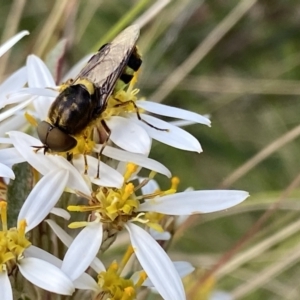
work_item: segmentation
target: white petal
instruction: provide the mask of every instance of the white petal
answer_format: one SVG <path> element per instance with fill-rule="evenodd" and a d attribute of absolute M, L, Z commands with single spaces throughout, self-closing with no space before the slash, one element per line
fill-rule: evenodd
<path fill-rule="evenodd" d="M 152 179 L 148 181 L 146 185 L 141 188 L 143 196 L 144 195 L 151 194 L 160 189 L 158 183 L 153 179 Z M 141 183 L 145 180 L 148 180 L 148 178 L 140 178 L 142 177 L 138 178 L 139 182 L 140 183 Z"/>
<path fill-rule="evenodd" d="M 207 118 L 199 114 L 186 110 L 179 108 L 173 107 L 159 103 L 148 101 L 138 100 L 140 101 L 136 101 L 136 105 L 141 108 L 145 109 L 145 110 L 156 114 L 174 118 L 176 118 L 184 120 L 192 121 L 196 123 L 204 124 L 209 126 L 211 125 L 211 121 Z"/>
<path fill-rule="evenodd" d="M 30 246 L 29 248 L 25 249 L 24 253 L 25 257 L 34 257 L 45 261 L 57 267 L 57 268 L 61 268 L 62 262 L 63 261 L 59 259 L 53 255 L 39 248 L 34 246 Z M 75 288 L 80 289 L 87 289 L 96 291 L 100 289 L 99 288 L 97 284 L 93 278 L 84 272 L 78 279 L 73 282 Z"/>
<path fill-rule="evenodd" d="M 171 238 L 171 234 L 168 232 L 167 231 L 163 232 L 159 232 L 151 228 L 149 230 L 150 235 L 154 238 L 154 239 L 158 241 L 159 240 L 170 240 Z"/>
<path fill-rule="evenodd" d="M 28 83 L 29 87 L 51 87 L 55 86 L 55 83 L 51 74 L 44 62 L 38 57 L 34 55 L 30 55 L 27 57 L 27 61 L 26 63 L 28 71 Z"/>
<path fill-rule="evenodd" d="M 10 117 L 16 113 L 17 112 L 21 110 L 25 107 L 31 103 L 34 98 L 33 96 L 32 98 L 28 100 L 10 108 L 6 110 L 2 113 L 0 115 L 0 122 L 1 122 L 6 119 Z"/>
<path fill-rule="evenodd" d="M 50 213 L 55 215 L 61 217 L 66 220 L 69 220 L 71 217 L 70 213 L 64 209 L 56 207 L 53 207 L 50 212 Z"/>
<path fill-rule="evenodd" d="M 137 123 L 145 129 L 150 136 L 152 138 L 166 144 L 179 149 L 190 151 L 194 151 L 199 153 L 203 151 L 198 140 L 193 136 L 184 130 L 169 123 L 161 120 L 152 116 L 141 114 L 141 118 L 148 122 L 150 124 L 158 128 L 167 130 L 169 131 L 164 131 L 153 128 L 143 122 L 138 120 L 135 114 L 132 113 L 127 115 L 132 121 Z"/>
<path fill-rule="evenodd" d="M 73 241 L 73 238 L 60 227 L 60 226 L 56 224 L 53 220 L 48 219 L 44 221 L 47 223 L 48 223 L 51 228 L 55 234 L 65 246 L 70 247 Z"/>
<path fill-rule="evenodd" d="M 1 122 L 0 127 L 0 136 L 5 136 L 8 131 L 17 130 L 21 130 L 25 124 L 27 127 L 28 123 L 27 120 L 25 118 L 24 114 L 18 114 L 14 116 L 13 116 L 8 119 Z"/>
<path fill-rule="evenodd" d="M 47 117 L 49 109 L 54 99 L 51 97 L 43 97 L 39 96 L 41 97 L 36 98 L 33 102 L 34 107 L 38 115 L 40 120 L 45 120 Z"/>
<path fill-rule="evenodd" d="M 118 162 L 116 167 L 114 168 L 121 174 L 125 174 L 127 170 L 127 168 L 128 162 Z M 140 171 L 142 168 L 143 167 L 137 167 L 136 171 L 135 171 L 129 179 L 128 181 L 130 181 L 134 180 L 135 177 L 136 179 L 136 176 Z"/>
<path fill-rule="evenodd" d="M 63 244 L 69 248 L 73 241 L 73 238 L 68 234 L 58 225 L 52 220 L 49 219 L 44 221 L 49 224 L 49 225 L 56 235 L 60 240 Z M 96 256 L 90 265 L 97 273 L 99 273 L 106 270 L 105 267 L 101 261 L 100 261 Z"/>
<path fill-rule="evenodd" d="M 10 94 L 8 98 L 12 98 L 16 96 L 17 95 L 32 95 L 50 97 L 55 98 L 58 96 L 59 92 L 54 87 L 52 88 L 34 87 L 30 87 L 28 88 L 24 88 Z"/>
<path fill-rule="evenodd" d="M 66 253 L 64 258 L 62 267 L 62 271 L 66 274 L 73 280 L 77 279 L 80 275 L 84 273 L 91 263 L 96 256 L 100 248 L 102 241 L 103 231 L 101 223 L 94 223 L 85 227 L 77 236 Z"/>
<path fill-rule="evenodd" d="M 138 260 L 159 293 L 166 300 L 179 300 L 186 299 L 184 289 L 180 278 L 172 262 L 166 253 L 156 241 L 144 230 L 135 224 L 130 223 L 125 225 L 130 235 L 131 242 Z"/>
<path fill-rule="evenodd" d="M 190 216 L 191 215 L 179 215 L 181 216 L 177 216 L 174 221 L 174 228 L 176 229 L 184 223 Z"/>
<path fill-rule="evenodd" d="M 173 126 L 182 127 L 183 127 L 191 125 L 196 124 L 196 123 L 192 121 L 182 120 L 178 120 L 174 121 L 170 121 L 169 123 L 173 125 Z"/>
<path fill-rule="evenodd" d="M 106 271 L 106 269 L 102 262 L 101 262 L 99 258 L 95 257 L 90 266 L 91 266 L 92 269 L 96 271 L 97 274 L 103 271 Z"/>
<path fill-rule="evenodd" d="M 111 167 L 102 162 L 100 162 L 100 166 L 99 170 L 100 172 L 99 177 L 101 178 L 96 178 L 97 171 L 98 165 L 98 161 L 99 160 L 94 157 L 87 155 L 88 172 L 91 182 L 100 186 L 115 187 L 116 187 L 120 188 L 123 184 L 124 179 L 122 175 L 114 169 Z M 79 172 L 84 173 L 84 171 L 85 165 L 83 156 L 79 156 L 79 157 L 73 159 L 73 163 L 75 167 L 75 168 L 79 170 Z"/>
<path fill-rule="evenodd" d="M 20 163 L 25 161 L 25 160 L 15 148 L 9 148 L 5 149 L 0 149 L 0 161 L 5 162 L 6 165 L 9 166 Z"/>
<path fill-rule="evenodd" d="M 10 138 L 0 137 L 0 143 L 5 144 L 12 144 L 12 142 Z"/>
<path fill-rule="evenodd" d="M 44 175 L 46 174 L 54 169 L 65 169 L 69 171 L 69 178 L 67 186 L 74 190 L 78 190 L 85 194 L 90 194 L 90 190 L 87 184 L 84 180 L 81 174 L 76 169 L 72 164 L 62 157 L 57 155 L 43 155 L 42 151 L 36 152 L 34 151 L 34 147 L 38 146 L 42 146 L 42 143 L 37 139 L 24 133 L 15 131 L 12 131 L 7 134 L 10 136 L 13 143 L 18 152 L 24 157 L 26 161 L 42 174 Z"/>
<path fill-rule="evenodd" d="M 7 300 L 13 300 L 13 297 L 12 290 L 9 278 L 6 271 L 1 271 L 0 274 L 0 284 L 1 298 Z"/>
<path fill-rule="evenodd" d="M 42 143 L 37 139 L 22 132 L 12 131 L 8 133 L 12 141 L 14 146 L 18 151 L 22 155 L 26 161 L 42 174 L 44 175 L 48 173 L 52 166 L 53 170 L 53 164 L 47 155 L 44 155 L 41 151 L 37 152 L 34 151 L 34 147 L 38 146 L 42 146 Z"/>
<path fill-rule="evenodd" d="M 21 103 L 31 99 L 33 100 L 37 97 L 34 97 L 30 94 L 22 94 L 18 92 L 12 92 L 14 93 L 7 94 L 1 103 L 1 107 L 2 105 L 4 106 L 10 104 L 12 104 Z"/>
<path fill-rule="evenodd" d="M 53 171 L 44 176 L 35 186 L 29 195 L 21 209 L 18 217 L 18 221 L 25 219 L 27 224 L 26 231 L 27 232 L 36 226 L 46 217 L 57 202 L 63 192 L 65 187 L 68 180 L 68 170 L 53 170 Z"/>
<path fill-rule="evenodd" d="M 106 121 L 106 122 L 111 131 L 110 139 L 118 146 L 123 149 L 130 152 L 143 154 L 148 155 L 150 151 L 152 142 L 149 136 L 145 130 L 140 126 L 136 124 L 128 119 L 117 116 L 115 116 Z"/>
<path fill-rule="evenodd" d="M 20 32 L 11 38 L 2 45 L 1 44 L 0 51 L 0 57 L 6 52 L 21 39 L 26 35 L 29 35 L 29 32 L 25 30 Z"/>
<path fill-rule="evenodd" d="M 31 257 L 21 259 L 19 265 L 19 269 L 23 276 L 28 280 L 35 285 L 48 291 L 63 295 L 71 295 L 75 290 L 74 286 L 70 279 L 57 267 L 43 260 Z"/>
<path fill-rule="evenodd" d="M 40 58 L 34 55 L 30 55 L 27 59 L 28 81 L 29 87 L 36 87 L 40 88 L 55 87 L 55 83 L 50 72 L 47 67 Z M 33 102 L 35 109 L 42 120 L 46 119 L 48 112 L 50 106 L 54 99 L 51 97 L 42 97 L 40 96 Z"/>
<path fill-rule="evenodd" d="M 188 275 L 194 271 L 195 269 L 191 263 L 184 261 L 177 261 L 173 263 L 176 269 L 179 274 L 180 277 L 182 278 Z"/>
<path fill-rule="evenodd" d="M 220 190 L 213 190 L 211 191 L 193 191 L 178 193 L 161 197 L 158 197 L 152 200 L 148 200 L 141 204 L 138 210 L 141 211 L 152 211 L 161 213 L 169 215 L 184 215 L 204 213 L 208 213 L 223 210 L 236 205 L 242 202 L 249 196 L 248 192 L 242 191 Z"/>
<path fill-rule="evenodd" d="M 175 268 L 181 278 L 183 278 L 193 272 L 195 269 L 189 262 L 181 261 L 176 261 L 178 262 L 173 262 Z M 151 281 L 148 277 L 143 284 L 143 286 L 152 287 L 153 287 L 153 285 Z"/>
<path fill-rule="evenodd" d="M 49 253 L 42 249 L 32 245 L 31 246 L 25 249 L 24 254 L 25 257 L 32 257 L 40 259 L 45 261 L 59 268 L 60 268 L 62 264 L 62 260 L 59 259 L 55 256 Z"/>
<path fill-rule="evenodd" d="M 73 283 L 76 289 L 91 290 L 96 292 L 100 292 L 100 288 L 97 283 L 91 276 L 86 273 L 83 273 L 80 277 L 73 281 Z"/>
<path fill-rule="evenodd" d="M 26 67 L 22 67 L 6 79 L 0 86 L 0 108 L 4 107 L 6 104 L 11 103 L 7 97 L 7 94 L 20 88 L 24 86 L 27 81 L 27 74 Z"/>
<path fill-rule="evenodd" d="M 12 179 L 15 179 L 15 176 L 13 171 L 7 166 L 1 163 L 0 164 L 0 177 L 4 177 Z"/>
<path fill-rule="evenodd" d="M 49 159 L 51 160 L 53 164 L 61 168 L 63 168 L 69 171 L 69 179 L 67 185 L 67 186 L 75 191 L 79 191 L 85 194 L 90 194 L 90 189 L 83 177 L 83 175 L 68 161 L 64 158 L 58 155 L 49 155 Z"/>
<path fill-rule="evenodd" d="M 108 146 L 106 146 L 103 151 L 103 155 L 107 156 L 116 160 L 127 162 L 130 162 L 142 167 L 155 171 L 168 177 L 171 177 L 171 173 L 165 166 L 158 162 L 145 156 L 140 154 L 127 152 L 119 149 Z M 96 151 L 100 151 L 102 145 L 98 145 L 93 149 Z"/>

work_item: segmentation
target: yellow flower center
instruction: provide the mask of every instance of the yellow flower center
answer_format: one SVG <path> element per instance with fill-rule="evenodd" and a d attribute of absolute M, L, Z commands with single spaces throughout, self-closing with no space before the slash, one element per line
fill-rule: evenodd
<path fill-rule="evenodd" d="M 23 253 L 25 249 L 29 247 L 32 244 L 26 239 L 25 235 L 26 221 L 21 221 L 18 228 L 7 229 L 7 203 L 4 201 L 0 201 L 0 208 L 2 229 L 0 232 L 0 271 L 7 270 L 8 274 L 12 271 L 19 259 L 23 258 Z"/>
<path fill-rule="evenodd" d="M 118 266 L 116 262 L 113 262 L 110 266 L 106 272 L 102 272 L 98 274 L 98 284 L 103 292 L 101 294 L 102 296 L 104 291 L 110 299 L 115 300 L 132 300 L 136 298 L 136 288 L 132 280 L 123 278 L 119 274 L 119 270 Z"/>
<path fill-rule="evenodd" d="M 115 261 L 110 265 L 107 271 L 98 274 L 98 284 L 101 290 L 101 292 L 96 299 L 126 300 L 136 299 L 137 290 L 144 282 L 147 278 L 147 274 L 143 271 L 138 272 L 134 284 L 133 280 L 125 278 L 121 275 L 124 271 L 124 269 L 129 261 L 131 257 L 134 253 L 134 249 L 130 246 L 129 246 L 121 261 L 119 266 Z"/>
<path fill-rule="evenodd" d="M 140 202 L 136 198 L 134 193 L 135 191 L 134 185 L 131 183 L 125 183 L 121 189 L 101 187 L 93 194 L 91 199 L 89 205 L 73 206 L 69 206 L 68 210 L 72 211 L 83 212 L 90 211 L 100 216 L 101 222 L 106 223 L 110 223 L 115 229 L 121 230 L 124 224 L 130 219 L 136 215 L 135 211 L 139 206 Z M 74 223 L 69 226 L 73 228 L 77 227 Z M 133 172 L 134 168 L 130 167 Z"/>
<path fill-rule="evenodd" d="M 177 177 L 172 178 L 171 182 L 171 186 L 168 190 L 162 191 L 158 190 L 151 194 L 147 195 L 136 196 L 136 191 L 146 184 L 147 180 L 136 187 L 131 182 L 127 182 L 136 171 L 138 166 L 128 162 L 124 177 L 124 184 L 121 189 L 113 188 L 101 187 L 89 197 L 89 196 L 84 195 L 89 201 L 88 205 L 67 206 L 69 211 L 80 212 L 91 212 L 90 222 L 101 222 L 107 225 L 105 229 L 109 228 L 118 231 L 122 230 L 126 222 L 133 221 L 143 223 L 155 230 L 160 232 L 164 231 L 161 225 L 164 216 L 163 214 L 152 212 L 145 213 L 137 211 L 141 202 L 160 196 L 176 193 L 179 182 Z M 89 225 L 87 221 L 81 222 L 74 222 L 69 225 L 70 228 L 77 228 Z M 149 179 L 154 177 L 154 173 L 151 171 Z"/>

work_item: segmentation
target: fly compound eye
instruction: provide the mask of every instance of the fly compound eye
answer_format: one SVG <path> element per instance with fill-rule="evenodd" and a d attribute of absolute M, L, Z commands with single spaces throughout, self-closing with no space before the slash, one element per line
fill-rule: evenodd
<path fill-rule="evenodd" d="M 63 152 L 68 151 L 75 147 L 77 143 L 76 139 L 61 130 L 57 127 L 56 127 L 45 121 L 42 121 L 42 122 L 38 124 L 37 131 L 39 138 L 46 148 L 48 148 L 56 152 Z"/>

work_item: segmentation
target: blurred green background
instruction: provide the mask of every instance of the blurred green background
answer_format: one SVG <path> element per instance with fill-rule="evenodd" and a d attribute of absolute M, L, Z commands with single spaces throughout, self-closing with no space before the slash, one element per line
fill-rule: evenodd
<path fill-rule="evenodd" d="M 230 188 L 248 190 L 252 196 L 243 204 L 226 212 L 193 218 L 176 238 L 170 252 L 174 258 L 189 260 L 201 270 L 191 280 L 199 286 L 204 269 L 209 270 L 223 255 L 244 238 L 246 233 L 273 203 L 278 203 L 277 209 L 246 238 L 246 243 L 229 259 L 225 259 L 212 276 L 216 282 L 212 289 L 229 291 L 237 299 L 300 299 L 299 269 L 300 250 L 298 229 L 299 205 L 299 155 L 300 69 L 300 2 L 289 0 L 229 0 L 172 0 L 143 27 L 138 45 L 143 56 L 142 72 L 137 86 L 141 89 L 140 94 L 151 100 L 209 115 L 212 122 L 212 128 L 196 124 L 185 128 L 201 142 L 204 152 L 200 154 L 187 152 L 154 142 L 151 157 L 160 161 L 181 179 L 181 190 L 191 186 L 198 189 Z M 25 29 L 30 30 L 30 35 L 21 40 L 4 59 L 0 69 L 2 79 L 25 63 L 27 54 L 35 53 L 47 61 L 48 54 L 62 38 L 67 38 L 68 42 L 62 70 L 67 70 L 85 55 L 96 50 L 101 43 L 109 41 L 115 33 L 132 23 L 151 7 L 156 1 L 128 1 L 62 0 L 58 1 L 18 0 L 1 0 L 0 31 L 2 35 L 2 42 L 18 31 Z M 157 179 L 164 188 L 170 183 L 158 175 Z M 189 295 L 189 299 L 202 299 L 200 294 Z"/>

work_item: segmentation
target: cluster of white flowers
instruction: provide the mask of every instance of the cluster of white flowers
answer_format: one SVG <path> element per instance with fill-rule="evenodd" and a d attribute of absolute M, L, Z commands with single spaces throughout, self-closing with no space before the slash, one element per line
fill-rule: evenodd
<path fill-rule="evenodd" d="M 175 124 L 167 122 L 141 112 L 146 112 L 210 126 L 210 119 L 195 113 L 136 98 L 138 90 L 134 90 L 130 85 L 123 96 L 134 100 L 142 118 L 153 126 L 167 130 L 157 130 L 138 120 L 135 110 L 119 110 L 112 113 L 107 110 L 103 117 L 111 130 L 110 139 L 116 147 L 106 145 L 102 155 L 113 160 L 114 164 L 100 162 L 100 177 L 95 179 L 98 165 L 97 153 L 102 146 L 98 144 L 93 145 L 90 153 L 79 153 L 73 156 L 72 163 L 62 156 L 35 151 L 34 147 L 43 146 L 32 128 L 38 121 L 46 119 L 50 105 L 58 94 L 58 88 L 47 67 L 39 57 L 29 55 L 26 64 L 0 85 L 0 108 L 4 108 L 0 115 L 0 142 L 3 146 L 0 150 L 0 175 L 8 180 L 18 180 L 12 169 L 13 165 L 26 162 L 41 175 L 18 214 L 17 228 L 7 228 L 7 204 L 4 200 L 0 201 L 0 208 L 2 228 L 0 232 L 0 288 L 3 299 L 14 299 L 9 277 L 15 274 L 15 267 L 31 283 L 45 290 L 62 295 L 72 295 L 76 289 L 91 291 L 92 298 L 101 295 L 98 299 L 136 299 L 136 293 L 141 286 L 152 287 L 165 299 L 176 300 L 186 299 L 181 277 L 193 271 L 193 267 L 187 262 L 172 262 L 158 241 L 170 239 L 170 233 L 166 231 L 163 220 L 172 220 L 167 216 L 185 216 L 197 213 L 208 213 L 226 209 L 240 203 L 248 197 L 248 193 L 244 191 L 217 190 L 213 191 L 189 191 L 177 193 L 178 179 L 173 177 L 170 189 L 161 192 L 153 178 L 157 172 L 171 178 L 171 172 L 159 162 L 148 157 L 153 139 L 177 148 L 200 153 L 202 149 L 197 139 Z M 68 212 L 56 206 L 63 192 L 74 193 L 86 199 L 86 205 L 69 206 L 67 210 L 88 213 L 89 217 L 80 222 L 73 222 L 68 226 L 72 228 L 83 228 L 74 239 L 52 220 L 45 219 L 51 212 L 67 221 L 70 217 Z M 26 234 L 44 220 L 68 249 L 62 261 L 45 251 L 31 244 Z M 113 262 L 106 269 L 98 257 L 99 250 L 107 250 L 122 229 L 129 231 L 130 245 L 121 263 Z M 134 253 L 141 267 L 129 278 L 125 268 Z M 0 56 L 29 32 L 23 31 L 0 48 Z M 149 178 L 139 178 L 138 173 L 141 168 L 150 170 Z M 86 273 L 88 269 L 93 270 L 98 274 L 97 278 Z M 66 79 L 76 76 L 72 70 L 66 75 Z M 84 155 L 88 166 L 87 175 L 85 172 Z"/>

